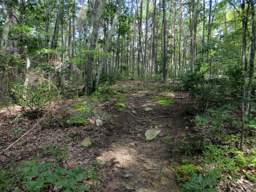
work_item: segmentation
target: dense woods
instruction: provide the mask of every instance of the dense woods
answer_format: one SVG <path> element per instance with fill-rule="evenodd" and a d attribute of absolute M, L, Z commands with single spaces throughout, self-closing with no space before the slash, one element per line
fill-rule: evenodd
<path fill-rule="evenodd" d="M 238 67 L 243 68 L 249 78 L 253 74 L 255 29 L 254 2 L 250 1 L 215 1 L 134 1 L 64 1 L 27 1 L 5 1 L 1 3 L 1 52 L 3 61 L 1 62 L 2 76 L 2 93 L 8 94 L 10 83 L 35 70 L 40 70 L 43 76 L 55 78 L 55 83 L 62 92 L 85 85 L 86 93 L 90 93 L 95 90 L 99 83 L 108 78 L 119 78 L 123 76 L 127 78 L 175 80 L 182 78 L 185 74 L 201 72 L 208 77 L 214 78 L 225 75 L 229 69 Z M 80 79 L 75 87 L 71 82 L 76 78 Z M 246 66 L 248 62 L 248 70 Z"/>
<path fill-rule="evenodd" d="M 173 191 L 198 192 L 229 191 L 256 191 L 256 99 L 255 59 L 256 49 L 256 0 L 55 0 L 0 0 L 0 172 L 0 191 L 57 191 L 97 191 L 110 192 L 115 191 L 162 192 Z M 123 158 L 115 156 L 103 164 L 95 162 L 99 154 L 113 155 L 117 150 Z M 128 160 L 135 150 L 137 155 L 132 169 L 121 164 Z M 148 177 L 144 172 L 160 178 L 160 183 L 150 177 L 147 185 L 143 179 Z M 112 173 L 117 162 L 126 172 Z M 166 176 L 156 175 L 164 169 Z M 82 153 L 87 161 L 78 158 Z M 120 148 L 121 144 L 126 147 L 133 143 L 130 148 Z M 150 160 L 152 164 L 143 167 Z M 135 185 L 131 180 L 139 180 Z M 147 152 L 155 153 L 155 157 Z M 118 138 L 123 141 L 117 142 Z"/>

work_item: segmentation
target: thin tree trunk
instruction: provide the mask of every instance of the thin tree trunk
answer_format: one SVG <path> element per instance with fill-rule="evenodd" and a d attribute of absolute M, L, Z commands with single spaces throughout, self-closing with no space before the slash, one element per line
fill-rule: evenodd
<path fill-rule="evenodd" d="M 156 14 L 157 6 L 156 2 L 158 1 L 154 0 L 154 5 L 153 18 L 152 39 L 152 65 L 154 65 L 154 70 L 156 75 L 158 73 L 158 69 L 157 60 L 156 54 L 157 50 L 156 41 L 156 25 L 157 27 L 156 20 Z"/>
<path fill-rule="evenodd" d="M 212 0 L 210 0 L 209 3 L 209 8 L 208 23 L 208 27 L 207 42 L 207 63 L 209 64 L 210 72 L 210 77 L 212 77 L 212 64 L 210 56 L 211 48 L 211 30 L 212 26 L 211 28 L 212 24 Z"/>
<path fill-rule="evenodd" d="M 148 65 L 147 53 L 148 45 L 148 21 L 149 17 L 148 19 L 149 13 L 149 0 L 147 0 L 146 9 L 146 19 L 145 34 L 145 40 L 144 55 L 144 64 L 145 68 L 144 73 L 147 73 Z"/>
<path fill-rule="evenodd" d="M 201 52 L 202 56 L 201 54 L 202 59 L 202 63 L 204 63 L 204 58 L 205 44 L 205 29 L 206 17 L 205 13 L 206 15 L 206 3 L 205 1 L 207 0 L 203 0 L 203 18 L 202 33 L 202 47 Z"/>
<path fill-rule="evenodd" d="M 137 60 L 138 70 L 138 77 L 141 77 L 142 72 L 143 68 L 142 69 L 143 61 L 140 60 L 143 60 L 142 55 L 142 25 L 143 9 L 143 0 L 141 0 L 140 7 L 139 22 L 138 27 L 139 35 L 138 44 L 139 42 L 138 49 L 138 56 Z"/>
<path fill-rule="evenodd" d="M 246 4 L 245 0 L 242 0 L 241 6 L 242 12 L 242 64 L 244 71 L 243 70 L 244 76 L 244 83 L 242 93 L 242 101 L 241 105 L 242 115 L 242 123 L 240 141 L 240 148 L 243 149 L 243 148 L 245 133 L 246 124 L 247 112 L 246 108 L 248 100 L 247 102 L 247 98 L 246 96 L 247 88 L 247 80 L 248 76 L 247 71 L 247 55 L 246 51 L 247 45 L 247 30 L 248 20 L 246 12 Z"/>
<path fill-rule="evenodd" d="M 51 43 L 51 48 L 53 49 L 57 48 L 58 44 L 59 28 L 60 20 L 62 15 L 61 14 L 62 10 L 61 9 L 61 4 L 60 4 L 58 9 L 56 17 L 54 30 Z"/>
<path fill-rule="evenodd" d="M 181 50 L 182 44 L 183 28 L 183 0 L 181 0 L 180 3 L 180 12 L 179 27 L 179 54 L 178 58 L 179 56 L 178 60 L 179 72 L 180 74 L 180 71 L 182 63 L 181 61 L 182 57 L 182 52 Z"/>
<path fill-rule="evenodd" d="M 174 67 L 174 78 L 176 78 L 177 74 L 177 68 L 176 53 L 176 31 L 177 33 L 176 28 L 176 14 L 177 10 L 176 9 L 177 5 L 176 4 L 176 0 L 174 0 L 173 3 L 173 11 L 174 9 L 173 14 L 173 59 L 172 63 Z"/>
<path fill-rule="evenodd" d="M 163 3 L 162 7 L 163 15 L 163 80 L 166 81 L 167 79 L 168 68 L 167 63 L 167 27 L 166 10 L 166 0 L 163 0 L 162 3 Z"/>
<path fill-rule="evenodd" d="M 76 0 L 74 0 L 73 3 L 72 19 L 72 46 L 71 57 L 73 58 L 75 55 L 75 48 L 76 44 L 75 37 L 76 30 L 75 28 L 76 24 L 75 26 L 76 20 L 75 22 L 76 18 Z"/>
<path fill-rule="evenodd" d="M 248 76 L 249 74 L 248 85 L 248 101 L 247 105 L 248 117 L 250 118 L 251 101 L 252 93 L 252 84 L 254 77 L 254 69 L 255 57 L 256 39 L 256 29 L 255 6 L 253 0 L 250 0 L 249 5 L 250 3 L 251 13 L 251 35 L 252 33 L 251 42 L 251 46 L 249 62 L 249 69 Z"/>

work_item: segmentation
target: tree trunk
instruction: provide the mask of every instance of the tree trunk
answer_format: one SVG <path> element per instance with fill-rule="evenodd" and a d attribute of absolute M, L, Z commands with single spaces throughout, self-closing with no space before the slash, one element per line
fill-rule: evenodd
<path fill-rule="evenodd" d="M 247 30 L 248 20 L 246 12 L 246 4 L 245 0 L 242 0 L 241 6 L 242 12 L 242 66 L 244 70 L 243 72 L 244 74 L 244 83 L 242 93 L 242 100 L 241 104 L 242 116 L 242 123 L 240 141 L 240 148 L 243 149 L 244 140 L 246 125 L 247 112 L 246 108 L 247 104 L 247 98 L 246 94 L 247 90 L 247 81 L 248 77 L 247 62 L 247 55 L 246 51 L 247 45 Z"/>
<path fill-rule="evenodd" d="M 158 1 L 154 0 L 154 4 L 153 19 L 152 40 L 152 65 L 154 65 L 154 71 L 156 75 L 158 72 L 157 58 L 156 55 L 157 50 L 156 41 L 156 25 L 157 27 L 156 20 L 156 14 L 157 6 L 156 2 Z"/>
<path fill-rule="evenodd" d="M 166 0 L 163 0 L 162 3 L 163 8 L 162 6 L 163 16 L 163 23 L 162 21 L 163 25 L 163 80 L 166 81 L 167 79 L 168 68 L 167 63 L 167 27 L 166 10 Z"/>
<path fill-rule="evenodd" d="M 144 63 L 145 69 L 144 73 L 147 73 L 148 65 L 147 53 L 148 45 L 148 23 L 149 7 L 149 0 L 147 0 L 146 9 L 146 19 L 145 34 L 145 40 L 144 55 Z"/>
<path fill-rule="evenodd" d="M 177 68 L 176 53 L 176 14 L 177 10 L 176 9 L 177 5 L 176 4 L 176 0 L 174 0 L 173 3 L 173 57 L 172 64 L 174 68 L 173 73 L 175 79 L 177 75 Z"/>
<path fill-rule="evenodd" d="M 88 95 L 92 93 L 95 89 L 95 82 L 93 72 L 94 53 L 94 52 L 96 48 L 96 44 L 98 39 L 98 34 L 100 19 L 103 12 L 104 2 L 106 1 L 99 0 L 95 0 L 92 2 L 92 7 L 91 11 L 93 12 L 92 21 L 93 26 L 92 27 L 92 33 L 90 39 L 89 51 L 87 61 L 87 68 L 86 66 L 87 71 L 85 72 L 86 74 L 86 85 L 87 89 L 86 92 Z"/>
<path fill-rule="evenodd" d="M 60 20 L 62 16 L 62 13 L 61 4 L 60 2 L 56 17 L 54 30 L 51 43 L 51 47 L 52 49 L 56 49 L 58 45 L 59 30 Z"/>
<path fill-rule="evenodd" d="M 180 3 L 180 12 L 179 27 L 179 50 L 178 61 L 179 73 L 180 73 L 182 62 L 181 63 L 182 57 L 182 53 L 181 49 L 182 45 L 183 29 L 183 0 L 181 0 Z M 184 50 L 184 47 L 183 48 Z"/>
<path fill-rule="evenodd" d="M 209 8 L 208 23 L 208 27 L 207 42 L 207 63 L 209 64 L 210 72 L 210 77 L 212 77 L 212 64 L 210 56 L 211 48 L 211 30 L 212 26 L 211 28 L 212 24 L 212 0 L 210 0 L 209 3 Z"/>
<path fill-rule="evenodd" d="M 143 67 L 142 64 L 143 66 L 142 49 L 142 25 L 143 9 L 143 0 L 141 0 L 140 7 L 139 22 L 138 27 L 139 35 L 138 44 L 139 42 L 138 49 L 138 56 L 137 60 L 138 70 L 138 77 L 141 77 L 141 75 L 143 71 Z"/>

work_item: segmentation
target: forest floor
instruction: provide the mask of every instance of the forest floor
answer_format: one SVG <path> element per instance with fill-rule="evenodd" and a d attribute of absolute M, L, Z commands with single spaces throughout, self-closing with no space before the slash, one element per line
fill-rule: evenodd
<path fill-rule="evenodd" d="M 47 120 L 43 119 L 39 126 L 30 132 L 16 144 L 3 154 L 0 154 L 0 163 L 3 165 L 12 162 L 18 163 L 36 158 L 42 161 L 51 160 L 51 156 L 44 152 L 50 146 L 65 147 L 69 156 L 61 162 L 64 166 L 71 167 L 81 166 L 86 167 L 93 164 L 97 164 L 98 172 L 100 178 L 95 191 L 100 192 L 173 192 L 180 191 L 175 178 L 173 167 L 177 163 L 177 158 L 172 155 L 173 149 L 169 146 L 175 146 L 175 142 L 187 133 L 189 125 L 189 117 L 185 114 L 190 101 L 189 95 L 185 93 L 167 91 L 167 89 L 159 84 L 153 83 L 149 83 L 145 84 L 140 81 L 121 81 L 113 86 L 113 90 L 117 91 L 122 98 L 122 102 L 118 101 L 115 97 L 103 102 L 98 102 L 95 108 L 107 117 L 101 119 L 97 125 L 91 120 L 88 125 L 80 126 L 59 126 L 59 124 L 44 125 Z M 18 107 L 0 111 L 0 150 L 1 152 L 40 120 L 34 120 L 25 119 L 21 115 Z M 66 112 L 75 101 L 69 100 L 58 106 L 54 114 L 55 117 Z M 145 134 L 148 129 L 153 129 L 159 131 L 159 135 L 151 141 L 146 141 Z M 92 145 L 87 147 L 80 145 L 84 138 L 89 138 Z M 99 114 L 97 118 L 101 118 Z"/>

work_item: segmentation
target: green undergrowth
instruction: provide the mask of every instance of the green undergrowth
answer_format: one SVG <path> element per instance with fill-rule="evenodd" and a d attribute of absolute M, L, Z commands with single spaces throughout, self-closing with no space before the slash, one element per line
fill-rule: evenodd
<path fill-rule="evenodd" d="M 205 114 L 200 114 L 195 117 L 195 123 L 197 127 L 203 129 L 204 134 L 209 137 L 210 140 L 215 143 L 218 142 L 223 143 L 238 142 L 238 138 L 235 138 L 235 135 L 238 133 L 241 126 L 241 122 L 239 117 L 237 116 L 236 112 L 237 108 L 235 106 L 229 105 L 223 105 L 223 106 L 216 108 L 209 108 Z"/>
<path fill-rule="evenodd" d="M 91 96 L 80 99 L 80 101 L 74 103 L 71 107 L 73 112 L 69 114 L 69 116 L 66 122 L 69 125 L 78 125 L 82 126 L 88 124 L 91 117 L 99 116 L 101 119 L 108 118 L 109 115 L 108 115 L 104 112 L 96 109 L 97 104 L 104 102 L 111 101 L 115 101 L 115 106 L 118 110 L 122 110 L 126 108 L 127 107 L 126 102 L 126 96 L 113 88 L 111 85 L 106 83 L 99 86 L 98 88 Z"/>
<path fill-rule="evenodd" d="M 121 102 L 117 102 L 115 105 L 118 110 L 123 110 L 128 106 L 126 104 Z"/>
<path fill-rule="evenodd" d="M 70 168 L 62 164 L 68 159 L 69 155 L 67 147 L 62 147 L 54 145 L 47 145 L 42 148 L 34 159 L 35 160 L 25 161 L 17 164 L 13 163 L 8 164 L 5 168 L 1 168 L 0 173 L 0 191 L 7 192 L 19 192 L 24 191 L 35 192 L 52 191 L 75 192 L 89 192 L 94 186 L 98 182 L 97 166 L 95 165 L 85 168 L 77 166 Z M 39 158 L 41 159 L 39 162 Z"/>
<path fill-rule="evenodd" d="M 69 125 L 73 125 L 80 126 L 87 125 L 89 122 L 89 118 L 95 115 L 94 104 L 93 102 L 85 100 L 84 100 L 77 102 L 72 105 L 71 107 L 71 111 L 68 116 L 66 120 L 66 123 Z"/>
<path fill-rule="evenodd" d="M 256 184 L 256 151 L 255 144 L 249 142 L 252 140 L 253 135 L 250 129 L 254 129 L 254 120 L 249 121 L 248 132 L 249 133 L 246 137 L 246 152 L 239 150 L 237 147 L 239 143 L 239 132 L 241 125 L 236 105 L 222 105 L 221 107 L 209 108 L 205 113 L 199 114 L 194 118 L 195 129 L 194 133 L 187 134 L 184 138 L 175 143 L 176 147 L 175 152 L 177 152 L 188 160 L 176 167 L 177 180 L 180 184 L 184 192 L 217 192 L 220 181 L 227 176 L 234 181 L 242 177 L 243 177 L 251 182 Z"/>
<path fill-rule="evenodd" d="M 101 104 L 110 101 L 114 101 L 115 108 L 122 110 L 126 107 L 126 96 L 118 92 L 109 85 L 108 84 L 104 84 L 99 86 L 99 88 L 90 96 L 85 96 L 67 101 L 70 102 L 71 100 L 71 103 L 64 105 L 61 109 L 58 114 L 48 120 L 43 127 L 47 128 L 50 127 L 56 127 L 56 125 L 61 127 L 84 126 L 90 124 L 90 119 L 95 119 L 106 120 L 110 118 L 110 114 L 105 111 Z"/>
<path fill-rule="evenodd" d="M 41 158 L 45 157 L 49 158 L 50 157 L 54 158 L 56 161 L 60 162 L 68 159 L 69 156 L 67 147 L 62 147 L 54 145 L 46 145 L 48 146 L 44 146 L 40 152 L 39 155 Z"/>
<path fill-rule="evenodd" d="M 118 96 L 119 93 L 114 89 L 112 87 L 110 84 L 105 83 L 105 84 L 100 85 L 97 89 L 93 94 L 91 97 L 92 98 L 95 100 L 104 101 L 108 101 Z"/>
<path fill-rule="evenodd" d="M 153 97 L 153 99 L 154 101 L 162 106 L 169 106 L 175 103 L 175 100 L 173 98 L 164 96 L 157 96 Z"/>
<path fill-rule="evenodd" d="M 91 97 L 94 101 L 98 101 L 102 102 L 109 101 L 115 101 L 115 106 L 117 110 L 122 110 L 126 108 L 127 108 L 126 101 L 126 97 L 123 92 L 122 89 L 113 88 L 111 85 L 107 84 L 104 84 L 100 86 L 99 87 Z"/>
<path fill-rule="evenodd" d="M 6 168 L 0 170 L 0 191 L 7 192 L 19 192 L 24 191 L 35 192 L 52 191 L 75 192 L 88 192 L 94 187 L 87 181 L 97 181 L 98 177 L 96 168 L 94 167 L 89 168 L 85 169 L 81 167 L 70 168 L 64 167 L 56 163 L 50 162 L 41 162 L 34 160 L 30 161 L 27 161 L 17 166 L 10 166 Z"/>
<path fill-rule="evenodd" d="M 243 176 L 247 179 L 252 182 L 256 182 L 256 177 L 254 172 L 249 171 L 256 168 L 256 148 L 250 154 L 246 154 L 238 149 L 230 147 L 219 147 L 215 145 L 210 145 L 206 147 L 200 160 L 194 161 L 194 163 L 192 159 L 188 162 L 182 164 L 176 167 L 176 175 L 177 180 L 181 185 L 184 192 L 206 192 L 217 191 L 217 187 L 221 179 L 225 175 L 229 175 L 234 179 L 239 178 Z"/>

